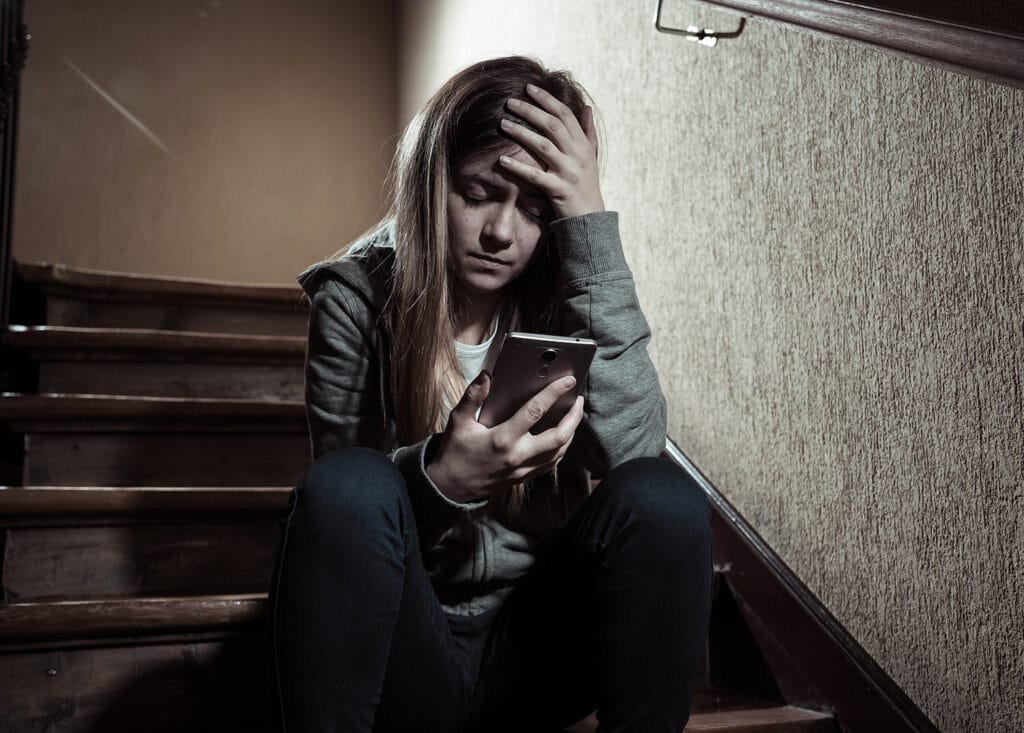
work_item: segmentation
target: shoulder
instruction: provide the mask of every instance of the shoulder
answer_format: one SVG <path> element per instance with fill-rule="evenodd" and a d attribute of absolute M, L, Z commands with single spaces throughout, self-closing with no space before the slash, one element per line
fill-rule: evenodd
<path fill-rule="evenodd" d="M 307 295 L 313 300 L 321 300 L 326 296 L 353 298 L 363 302 L 371 310 L 378 311 L 382 310 L 390 292 L 394 261 L 394 247 L 389 228 L 385 226 L 353 245 L 344 256 L 314 264 L 299 274 L 298 281 Z"/>

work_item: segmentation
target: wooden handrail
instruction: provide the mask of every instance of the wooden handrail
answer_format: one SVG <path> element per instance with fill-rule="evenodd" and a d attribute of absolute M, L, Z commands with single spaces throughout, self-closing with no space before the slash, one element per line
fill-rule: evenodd
<path fill-rule="evenodd" d="M 919 61 L 1024 89 L 1024 36 L 954 23 L 948 21 L 869 7 L 840 0 L 694 0 L 701 4 L 741 15 L 785 24 L 791 27 L 848 39 L 909 56 Z"/>

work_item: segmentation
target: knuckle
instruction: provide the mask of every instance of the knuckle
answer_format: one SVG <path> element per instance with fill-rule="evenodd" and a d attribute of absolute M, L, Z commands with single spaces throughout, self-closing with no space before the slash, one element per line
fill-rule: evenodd
<path fill-rule="evenodd" d="M 562 121 L 557 117 L 552 117 L 545 121 L 545 126 L 549 132 L 557 132 L 562 125 Z"/>
<path fill-rule="evenodd" d="M 544 140 L 538 144 L 540 152 L 545 153 L 549 153 L 552 151 L 553 147 L 552 143 L 548 140 Z"/>
<path fill-rule="evenodd" d="M 494 452 L 503 455 L 507 454 L 512 448 L 511 442 L 505 434 L 501 432 L 496 432 L 491 438 L 491 447 Z"/>
<path fill-rule="evenodd" d="M 526 407 L 526 414 L 531 420 L 536 421 L 543 417 L 546 411 L 546 407 L 540 402 L 536 400 L 531 400 Z"/>
<path fill-rule="evenodd" d="M 518 468 L 524 462 L 524 457 L 521 450 L 511 448 L 505 455 L 502 462 L 503 468 L 506 472 L 511 472 Z"/>

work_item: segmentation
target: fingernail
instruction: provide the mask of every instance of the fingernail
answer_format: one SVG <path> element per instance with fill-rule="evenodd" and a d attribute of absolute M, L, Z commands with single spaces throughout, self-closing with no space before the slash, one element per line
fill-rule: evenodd
<path fill-rule="evenodd" d="M 510 164 L 512 163 L 512 159 L 508 156 L 504 155 L 500 155 L 502 156 L 499 156 L 499 162 L 503 164 Z"/>
<path fill-rule="evenodd" d="M 511 128 L 513 124 L 510 120 L 506 119 L 502 119 L 500 123 L 502 128 L 506 129 L 510 129 Z"/>
<path fill-rule="evenodd" d="M 522 103 L 516 98 L 510 98 L 507 103 L 509 107 L 513 108 L 517 107 Z"/>
<path fill-rule="evenodd" d="M 563 379 L 563 385 L 568 388 L 575 386 L 576 382 L 576 378 L 572 376 L 568 376 Z"/>
<path fill-rule="evenodd" d="M 538 87 L 530 83 L 531 84 L 527 84 L 526 88 L 529 93 L 534 93 L 538 91 Z"/>

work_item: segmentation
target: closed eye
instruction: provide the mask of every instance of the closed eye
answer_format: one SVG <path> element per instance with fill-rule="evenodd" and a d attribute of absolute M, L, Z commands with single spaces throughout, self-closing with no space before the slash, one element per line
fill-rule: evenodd
<path fill-rule="evenodd" d="M 465 203 L 470 206 L 480 206 L 486 203 L 488 200 L 484 197 L 478 197 L 472 196 L 469 194 L 464 192 L 461 194 Z"/>
<path fill-rule="evenodd" d="M 551 215 L 549 207 L 539 203 L 530 202 L 520 205 L 520 209 L 531 218 L 541 221 L 548 219 Z"/>

